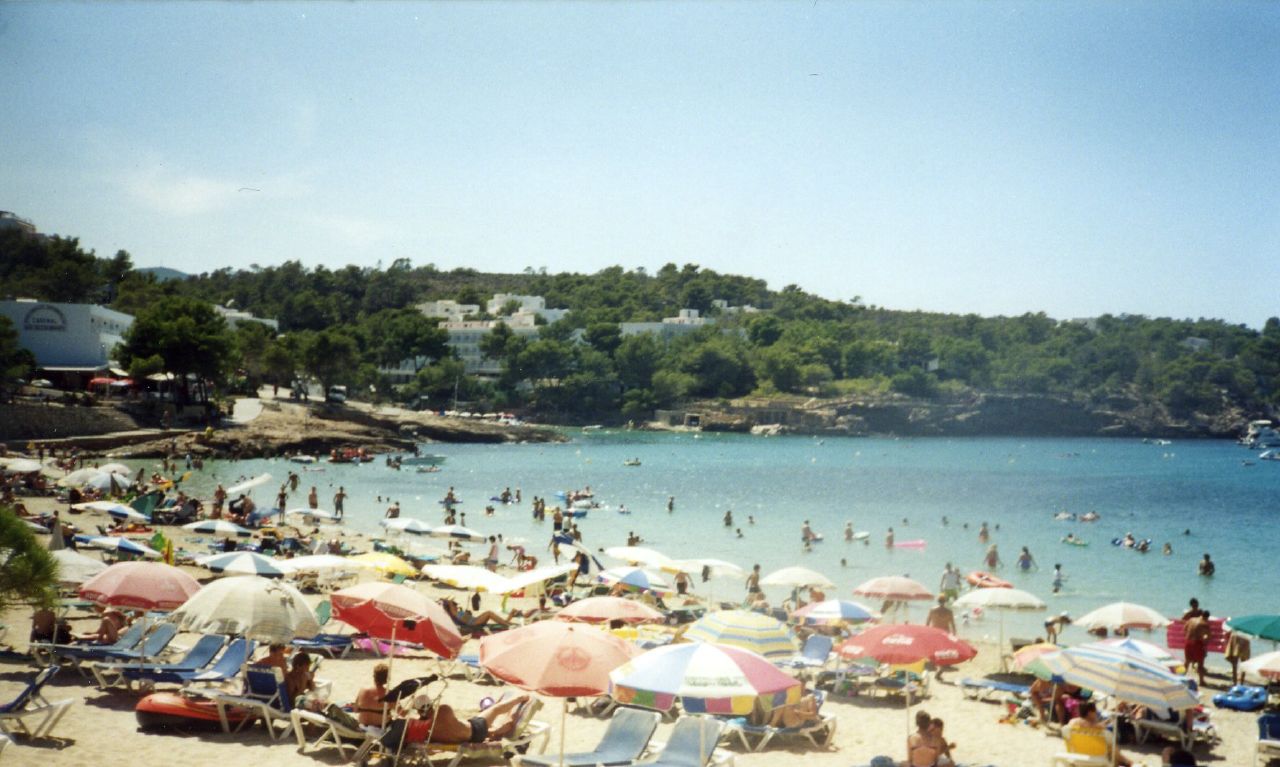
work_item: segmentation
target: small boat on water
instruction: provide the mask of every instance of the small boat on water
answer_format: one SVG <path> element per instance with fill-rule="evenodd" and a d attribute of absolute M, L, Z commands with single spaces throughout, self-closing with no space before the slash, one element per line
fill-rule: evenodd
<path fill-rule="evenodd" d="M 641 466 L 641 461 L 638 457 L 637 458 L 624 460 L 623 465 L 629 467 L 636 467 Z"/>
<path fill-rule="evenodd" d="M 315 463 L 319 460 L 316 456 L 308 455 L 300 455 L 289 456 L 288 460 L 293 463 L 302 464 L 311 464 Z"/>
<path fill-rule="evenodd" d="M 437 466 L 443 463 L 447 460 L 447 456 L 436 454 L 422 454 L 418 455 L 407 455 L 398 459 L 399 464 L 407 466 Z"/>

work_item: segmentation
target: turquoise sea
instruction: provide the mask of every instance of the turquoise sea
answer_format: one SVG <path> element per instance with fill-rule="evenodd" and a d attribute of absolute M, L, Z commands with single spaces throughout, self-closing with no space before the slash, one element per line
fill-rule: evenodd
<path fill-rule="evenodd" d="M 622 545 L 634 529 L 649 545 L 673 557 L 718 557 L 748 567 L 758 561 L 765 572 L 796 563 L 822 572 L 837 584 L 836 594 L 846 598 L 857 584 L 876 575 L 907 574 L 936 589 L 945 562 L 952 561 L 965 572 L 981 568 L 986 547 L 978 541 L 978 526 L 986 520 L 1006 565 L 997 574 L 1048 601 L 1050 614 L 1066 611 L 1075 616 L 1114 600 L 1134 601 L 1177 615 L 1194 595 L 1216 616 L 1280 611 L 1280 462 L 1256 461 L 1256 454 L 1227 441 L 1200 441 L 1155 445 L 1133 440 L 985 438 L 951 439 L 817 438 L 595 431 L 572 434 L 571 443 L 526 445 L 424 445 L 424 450 L 448 456 L 441 473 L 390 469 L 382 460 L 364 465 L 315 464 L 289 505 L 305 505 L 306 491 L 315 484 L 325 509 L 339 484 L 348 490 L 346 526 L 375 533 L 390 498 L 400 501 L 403 515 L 438 524 L 443 516 L 438 500 L 453 485 L 471 528 L 527 538 L 530 551 L 546 562 L 551 523 L 533 522 L 529 503 L 535 494 L 557 503 L 556 492 L 590 485 L 609 511 L 593 511 L 579 523 L 591 548 Z M 215 483 L 270 471 L 276 481 L 257 490 L 259 503 L 269 502 L 288 472 L 304 468 L 279 459 L 210 463 L 188 486 L 207 499 Z M 1046 612 L 1007 615 L 1007 632 L 1035 636 Z M 521 488 L 523 504 L 498 507 L 494 517 L 485 518 L 483 508 L 503 487 Z M 1113 547 L 1111 540 L 1128 534 L 1153 540 L 1150 554 Z M 992 615 L 963 627 L 964 635 L 994 637 L 999 624 Z M 799 533 L 805 519 L 827 539 L 806 554 Z M 1099 512 L 1096 524 L 1053 521 L 1055 512 Z M 891 525 L 898 541 L 923 539 L 923 549 L 885 549 L 884 536 Z M 871 535 L 868 544 L 844 542 L 842 532 L 846 519 Z M 1019 572 L 1013 564 L 1022 545 L 1030 548 L 1040 570 Z M 744 593 L 741 582 L 717 581 L 716 598 L 738 598 Z M 1196 563 L 1208 551 L 1218 565 L 1214 578 L 1199 577 Z M 1051 594 L 1053 564 L 1060 563 L 1067 577 L 1062 593 Z M 1060 543 L 1069 530 L 1090 543 L 1086 548 Z M 733 510 L 734 528 L 723 526 L 725 511 Z M 773 590 L 770 601 L 781 602 L 786 591 Z M 666 513 L 667 497 L 675 496 L 675 512 Z M 1160 553 L 1166 541 L 1174 547 L 1172 556 Z M 640 458 L 642 466 L 623 466 L 630 458 Z M 1084 638 L 1068 630 L 1066 640 Z M 613 511 L 622 503 L 631 514 Z"/>

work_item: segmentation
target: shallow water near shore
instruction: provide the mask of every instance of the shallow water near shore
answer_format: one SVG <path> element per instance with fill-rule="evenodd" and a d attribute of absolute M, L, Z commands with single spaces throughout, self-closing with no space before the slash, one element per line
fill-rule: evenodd
<path fill-rule="evenodd" d="M 399 501 L 403 514 L 434 524 L 443 520 L 439 499 L 453 485 L 472 529 L 526 538 L 529 551 L 545 563 L 552 525 L 531 520 L 530 503 L 535 494 L 558 504 L 555 492 L 590 486 L 608 510 L 594 510 L 578 522 L 591 548 L 621 545 L 634 530 L 651 546 L 673 557 L 718 557 L 747 567 L 758 561 L 765 572 L 795 563 L 818 570 L 838 584 L 833 594 L 846 598 L 857 584 L 876 575 L 908 574 L 935 589 L 945 562 L 952 561 L 965 572 L 985 568 L 977 528 L 986 520 L 1005 563 L 998 575 L 1046 600 L 1049 612 L 1006 615 L 1007 635 L 1035 637 L 1045 616 L 1067 610 L 1073 617 L 1113 600 L 1135 601 L 1177 615 L 1194 595 L 1217 616 L 1280 611 L 1279 524 L 1280 462 L 1256 461 L 1256 454 L 1227 441 L 1181 442 L 1158 446 L 1134 440 L 982 438 L 972 439 L 866 439 L 618 432 L 575 432 L 570 443 L 527 445 L 424 445 L 422 450 L 448 456 L 439 474 L 389 468 L 382 458 L 365 465 L 319 463 L 308 467 L 278 459 L 210 463 L 187 482 L 188 489 L 207 499 L 215 484 L 269 471 L 276 480 L 258 489 L 255 500 L 268 505 L 290 469 L 302 478 L 288 505 L 301 507 L 312 484 L 327 510 L 339 484 L 348 492 L 345 526 L 374 533 L 391 499 Z M 524 503 L 497 507 L 493 518 L 482 511 L 505 487 L 520 488 Z M 995 637 L 999 620 L 992 615 L 962 627 L 964 635 Z M 1111 540 L 1129 534 L 1153 541 L 1147 554 L 1112 546 Z M 738 581 L 716 580 L 715 597 L 738 600 L 745 591 Z M 799 535 L 805 519 L 826 539 L 805 553 Z M 891 525 L 898 541 L 924 540 L 921 549 L 886 549 L 883 538 Z M 1013 564 L 1022 545 L 1028 546 L 1040 569 L 1022 573 Z M 1052 520 L 1061 510 L 1102 515 L 1095 524 Z M 845 520 L 871 535 L 867 544 L 843 541 Z M 1197 561 L 1208 551 L 1218 566 L 1213 579 L 1197 576 Z M 1060 562 L 1067 577 L 1061 594 L 1052 594 L 1053 565 Z M 1068 531 L 1090 543 L 1086 548 L 1061 543 Z M 777 604 L 787 593 L 773 588 L 768 597 Z M 1068 630 L 1065 641 L 1082 640 L 1084 633 Z M 726 510 L 733 510 L 733 527 L 722 524 Z M 667 497 L 675 496 L 675 513 L 666 513 Z M 1168 541 L 1174 554 L 1160 553 Z M 623 465 L 639 457 L 641 466 Z"/>

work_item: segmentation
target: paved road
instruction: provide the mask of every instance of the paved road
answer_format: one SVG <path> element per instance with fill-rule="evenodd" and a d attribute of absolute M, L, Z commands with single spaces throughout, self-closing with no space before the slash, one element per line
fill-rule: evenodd
<path fill-rule="evenodd" d="M 245 424 L 250 422 L 256 418 L 262 411 L 262 403 L 260 399 L 256 398 L 237 398 L 235 401 L 234 411 L 232 415 L 232 422 L 239 424 Z"/>

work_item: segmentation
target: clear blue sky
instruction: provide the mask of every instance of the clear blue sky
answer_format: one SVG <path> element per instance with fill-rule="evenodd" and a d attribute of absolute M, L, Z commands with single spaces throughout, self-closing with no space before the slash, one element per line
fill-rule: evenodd
<path fill-rule="evenodd" d="M 140 266 L 163 265 L 191 272 L 299 259 L 307 265 L 386 264 L 399 256 L 449 269 L 582 271 L 688 262 L 888 307 L 1003 314 L 1043 310 L 1058 318 L 1124 312 L 1168 316 L 1215 316 L 1256 326 L 1280 309 L 1280 3 L 1076 2 L 819 3 L 190 3 L 0 3 L 0 207 L 32 218 L 43 231 L 74 235 L 103 255 L 127 248 Z"/>

